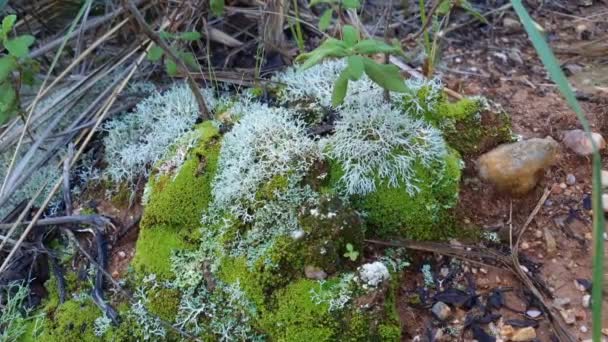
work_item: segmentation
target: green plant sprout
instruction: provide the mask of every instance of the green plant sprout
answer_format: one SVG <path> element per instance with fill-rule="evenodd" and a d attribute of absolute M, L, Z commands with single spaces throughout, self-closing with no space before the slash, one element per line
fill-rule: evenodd
<path fill-rule="evenodd" d="M 2 20 L 2 24 L 0 28 L 0 41 L 7 53 L 0 57 L 0 124 L 4 123 L 20 112 L 20 106 L 19 93 L 21 84 L 33 85 L 35 79 L 34 77 L 39 68 L 38 63 L 29 57 L 29 49 L 36 39 L 30 35 L 22 35 L 11 38 L 8 37 L 11 32 L 17 19 L 16 15 L 8 15 Z"/>
<path fill-rule="evenodd" d="M 359 31 L 351 25 L 344 25 L 342 32 L 342 40 L 329 38 L 313 51 L 301 54 L 296 58 L 296 62 L 301 63 L 302 69 L 307 69 L 319 63 L 328 58 L 347 58 L 347 65 L 335 82 L 332 97 L 332 105 L 337 106 L 343 103 L 347 90 L 349 80 L 354 81 L 359 80 L 364 73 L 374 82 L 388 91 L 401 92 L 408 92 L 397 66 L 390 64 L 381 64 L 366 56 L 381 53 L 403 55 L 401 48 L 397 43 L 390 45 L 376 39 L 361 39 Z"/>
<path fill-rule="evenodd" d="M 351 243 L 347 243 L 346 247 L 347 251 L 348 252 L 344 253 L 344 257 L 346 257 L 350 259 L 350 260 L 354 262 L 358 258 L 359 254 L 359 252 L 355 250 L 354 249 L 353 245 Z"/>
<path fill-rule="evenodd" d="M 201 33 L 194 31 L 184 32 L 176 34 L 169 33 L 162 30 L 159 35 L 162 39 L 175 41 L 173 43 L 186 41 L 187 42 L 197 41 L 201 39 Z M 196 58 L 193 53 L 176 48 L 174 43 L 171 47 L 174 53 L 190 68 L 197 69 L 199 65 Z M 156 62 L 160 60 L 164 57 L 165 53 L 162 48 L 155 44 L 155 45 L 150 48 L 147 55 L 147 59 L 153 62 Z M 172 76 L 176 76 L 178 72 L 177 64 L 170 58 L 164 58 L 165 69 L 168 75 Z"/>
<path fill-rule="evenodd" d="M 224 0 L 210 0 L 210 8 L 213 14 L 217 16 L 221 16 L 223 13 L 225 5 Z"/>
<path fill-rule="evenodd" d="M 359 0 L 311 0 L 308 6 L 314 6 L 320 4 L 327 4 L 331 7 L 325 10 L 320 17 L 318 26 L 320 31 L 325 32 L 330 24 L 334 12 L 340 14 L 342 9 L 357 9 L 361 6 Z"/>

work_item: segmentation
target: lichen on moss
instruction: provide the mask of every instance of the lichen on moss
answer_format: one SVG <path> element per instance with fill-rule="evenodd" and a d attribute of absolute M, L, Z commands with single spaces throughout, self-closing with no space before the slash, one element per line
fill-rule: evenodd
<path fill-rule="evenodd" d="M 58 306 L 52 315 L 52 319 L 46 319 L 44 323 L 43 331 L 40 337 L 40 341 L 59 342 L 79 342 L 83 341 L 88 342 L 98 341 L 99 339 L 94 333 L 94 327 L 93 323 L 102 313 L 88 297 L 81 302 L 74 299 L 69 300 Z"/>
<path fill-rule="evenodd" d="M 209 204 L 211 197 L 211 185 L 217 165 L 220 146 L 218 138 L 219 130 L 212 122 L 205 122 L 196 129 L 198 144 L 188 151 L 186 159 L 174 175 L 170 174 L 153 174 L 148 185 L 151 189 L 140 228 L 140 232 L 136 246 L 136 252 L 132 264 L 137 272 L 141 274 L 153 273 L 163 278 L 172 278 L 170 257 L 173 251 L 183 249 L 191 249 L 195 248 L 200 237 L 200 217 Z"/>
<path fill-rule="evenodd" d="M 461 170 L 461 162 L 457 152 L 451 151 L 442 162 L 438 162 L 428 167 L 418 163 L 414 169 L 414 176 L 420 180 L 417 184 L 418 190 L 414 195 L 409 194 L 404 187 L 392 187 L 382 181 L 376 192 L 361 197 L 353 203 L 366 213 L 366 219 L 369 224 L 374 227 L 373 234 L 383 237 L 394 236 L 401 236 L 413 239 L 422 240 L 444 239 L 451 233 L 449 225 L 452 218 L 449 210 L 457 203 Z"/>
<path fill-rule="evenodd" d="M 448 144 L 462 154 L 466 156 L 472 156 L 477 155 L 501 143 L 512 141 L 511 123 L 509 116 L 500 107 L 493 104 L 485 98 L 477 97 L 470 97 L 461 99 L 455 102 L 450 102 L 441 88 L 440 84 L 437 80 L 425 81 L 410 82 L 411 93 L 405 95 L 402 104 L 403 108 L 412 115 L 423 119 L 434 126 L 441 129 Z"/>
<path fill-rule="evenodd" d="M 185 162 L 181 166 L 176 175 L 167 174 L 157 175 L 153 174 L 150 180 L 151 193 L 142 221 L 142 225 L 149 227 L 154 225 L 161 224 L 191 228 L 197 228 L 200 224 L 200 218 L 204 210 L 209 204 L 211 197 L 211 183 L 214 177 L 217 165 L 220 146 L 218 139 L 219 130 L 210 122 L 204 122 L 197 130 L 199 142 L 197 147 L 193 148 Z"/>
<path fill-rule="evenodd" d="M 276 294 L 277 302 L 277 309 L 263 317 L 261 323 L 263 328 L 273 340 L 280 341 L 309 342 L 307 341 L 329 341 L 336 340 L 341 326 L 341 322 L 333 317 L 329 310 L 329 305 L 326 303 L 315 303 L 311 297 L 311 291 L 317 289 L 319 285 L 316 281 L 304 279 L 295 282 L 282 289 Z"/>

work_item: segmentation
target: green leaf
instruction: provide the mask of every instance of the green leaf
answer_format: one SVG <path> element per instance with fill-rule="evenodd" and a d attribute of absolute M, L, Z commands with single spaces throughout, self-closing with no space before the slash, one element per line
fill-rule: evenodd
<path fill-rule="evenodd" d="M 17 95 L 15 90 L 11 84 L 6 82 L 0 84 L 0 124 L 3 124 L 10 119 L 16 114 L 16 107 Z"/>
<path fill-rule="evenodd" d="M 348 65 L 347 69 L 349 74 L 349 78 L 354 81 L 359 80 L 362 75 L 364 71 L 364 68 L 363 57 L 356 55 L 351 56 L 347 57 L 347 65 Z"/>
<path fill-rule="evenodd" d="M 166 40 L 167 39 L 173 39 L 177 37 L 173 34 L 165 31 L 161 31 L 158 33 L 160 37 Z"/>
<path fill-rule="evenodd" d="M 345 69 L 336 80 L 334 84 L 334 88 L 332 94 L 332 106 L 338 106 L 343 103 L 344 99 L 346 95 L 348 84 L 348 74 Z"/>
<path fill-rule="evenodd" d="M 8 34 L 12 29 L 15 23 L 17 18 L 16 15 L 7 15 L 2 21 L 2 31 L 4 34 Z"/>
<path fill-rule="evenodd" d="M 190 31 L 192 32 L 184 32 L 178 35 L 177 38 L 182 40 L 191 41 L 195 41 L 200 40 L 202 36 L 201 35 L 200 33 L 195 31 Z"/>
<path fill-rule="evenodd" d="M 382 53 L 397 54 L 402 56 L 403 52 L 399 46 L 395 45 L 389 45 L 381 41 L 373 39 L 367 39 L 360 41 L 353 47 L 353 51 L 359 54 L 367 55 L 369 54 Z"/>
<path fill-rule="evenodd" d="M 307 53 L 301 54 L 294 60 L 298 63 L 302 63 L 302 68 L 305 69 L 309 68 L 317 64 L 326 58 L 331 57 L 344 57 L 349 55 L 348 48 L 343 41 L 332 38 L 329 38 L 321 44 L 318 48 L 312 51 Z"/>
<path fill-rule="evenodd" d="M 29 52 L 29 47 L 34 43 L 35 39 L 32 35 L 22 35 L 10 40 L 5 41 L 4 45 L 11 55 L 17 58 L 24 58 L 28 56 Z"/>
<path fill-rule="evenodd" d="M 20 69 L 21 75 L 21 80 L 24 84 L 32 86 L 36 83 L 36 76 L 40 70 L 40 64 L 36 60 L 30 59 L 26 59 L 21 65 Z"/>
<path fill-rule="evenodd" d="M 322 15 L 319 20 L 319 30 L 323 32 L 328 28 L 331 22 L 333 11 L 332 9 L 326 9 Z"/>
<path fill-rule="evenodd" d="M 212 13 L 216 16 L 220 16 L 223 14 L 224 8 L 224 0 L 210 0 L 210 6 Z"/>
<path fill-rule="evenodd" d="M 336 2 L 336 0 L 311 0 L 309 3 L 309 7 L 315 6 L 315 5 L 323 3 L 328 4 L 332 4 Z"/>
<path fill-rule="evenodd" d="M 0 82 L 4 81 L 10 76 L 13 71 L 17 69 L 18 65 L 14 57 L 10 56 L 5 56 L 0 58 Z"/>
<path fill-rule="evenodd" d="M 359 40 L 359 34 L 358 30 L 354 27 L 350 25 L 345 25 L 342 30 L 343 36 L 343 41 L 345 42 L 348 47 L 353 47 Z"/>
<path fill-rule="evenodd" d="M 438 6 L 436 10 L 436 13 L 441 16 L 443 16 L 447 15 L 450 11 L 452 7 L 453 3 L 452 0 L 443 0 Z"/>
<path fill-rule="evenodd" d="M 197 60 L 194 54 L 189 52 L 179 52 L 178 55 L 183 61 L 189 69 L 193 70 L 197 70 L 199 67 Z"/>
<path fill-rule="evenodd" d="M 177 74 L 177 65 L 174 61 L 169 58 L 166 58 L 165 61 L 165 65 L 167 74 L 170 76 L 176 76 Z"/>
<path fill-rule="evenodd" d="M 391 64 L 379 64 L 368 58 L 363 58 L 365 72 L 372 80 L 383 88 L 391 91 L 404 93 L 408 91 L 397 67 Z"/>
<path fill-rule="evenodd" d="M 347 9 L 357 9 L 360 7 L 360 3 L 359 0 L 343 0 L 342 2 L 342 6 Z"/>
<path fill-rule="evenodd" d="M 147 57 L 147 59 L 153 62 L 159 61 L 162 57 L 164 53 L 163 49 L 161 48 L 157 45 L 153 45 L 148 52 Z"/>
<path fill-rule="evenodd" d="M 518 15 L 533 45 L 552 80 L 557 84 L 559 90 L 575 113 L 593 146 L 592 177 L 592 211 L 599 214 L 593 215 L 593 264 L 591 297 L 592 307 L 592 341 L 602 341 L 602 309 L 604 286 L 604 239 L 605 219 L 603 214 L 601 175 L 602 164 L 601 157 L 590 135 L 591 129 L 588 121 L 566 77 L 562 71 L 557 59 L 549 46 L 520 0 L 511 0 L 514 9 Z"/>

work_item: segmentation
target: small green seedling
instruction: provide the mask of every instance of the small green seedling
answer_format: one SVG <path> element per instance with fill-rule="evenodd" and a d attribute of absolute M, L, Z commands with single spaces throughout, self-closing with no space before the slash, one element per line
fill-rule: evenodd
<path fill-rule="evenodd" d="M 35 79 L 34 77 L 39 69 L 38 63 L 29 57 L 29 49 L 36 39 L 30 35 L 22 35 L 11 38 L 9 36 L 17 19 L 16 15 L 8 15 L 2 20 L 2 24 L 0 28 L 0 42 L 7 54 L 0 56 L 0 124 L 4 123 L 20 112 L 19 93 L 21 84 L 33 85 Z"/>
<path fill-rule="evenodd" d="M 319 30 L 323 32 L 326 31 L 330 24 L 334 13 L 340 13 L 340 9 L 357 9 L 361 6 L 359 0 L 311 0 L 308 6 L 313 6 L 319 4 L 327 4 L 331 7 L 324 11 L 319 19 L 319 25 L 318 23 Z"/>
<path fill-rule="evenodd" d="M 210 8 L 213 14 L 217 16 L 221 16 L 223 13 L 225 5 L 224 0 L 210 0 Z"/>
<path fill-rule="evenodd" d="M 185 32 L 174 34 L 162 31 L 158 35 L 163 39 L 174 42 L 171 47 L 176 55 L 183 60 L 186 66 L 195 70 L 199 67 L 197 60 L 193 53 L 174 47 L 179 42 L 189 42 L 196 41 L 201 39 L 201 34 L 195 31 Z M 165 68 L 169 76 L 176 76 L 178 72 L 178 68 L 176 63 L 171 58 L 167 58 L 162 48 L 157 45 L 155 45 L 150 48 L 147 55 L 147 59 L 153 62 L 156 62 L 160 60 L 164 57 Z"/>
<path fill-rule="evenodd" d="M 350 259 L 350 260 L 354 262 L 358 258 L 359 252 L 354 250 L 354 248 L 352 244 L 351 243 L 347 243 L 346 247 L 347 251 L 348 252 L 344 253 L 344 257 L 346 257 Z"/>
<path fill-rule="evenodd" d="M 332 105 L 337 106 L 342 104 L 346 95 L 349 80 L 354 81 L 359 80 L 364 73 L 373 81 L 386 90 L 397 92 L 404 92 L 408 91 L 397 67 L 391 64 L 381 64 L 366 56 L 381 53 L 386 54 L 403 55 L 401 48 L 397 43 L 390 45 L 376 39 L 361 39 L 359 31 L 351 25 L 344 25 L 342 32 L 342 40 L 329 38 L 313 51 L 301 54 L 296 58 L 296 62 L 302 63 L 301 67 L 306 70 L 328 58 L 347 58 L 347 65 L 335 82 L 332 97 Z"/>

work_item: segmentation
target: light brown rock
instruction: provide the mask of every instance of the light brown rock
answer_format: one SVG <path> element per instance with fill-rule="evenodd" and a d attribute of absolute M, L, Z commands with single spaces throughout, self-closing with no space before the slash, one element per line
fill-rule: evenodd
<path fill-rule="evenodd" d="M 545 242 L 547 253 L 552 254 L 557 250 L 557 244 L 555 239 L 553 236 L 552 232 L 546 227 L 545 226 L 544 231 Z"/>
<path fill-rule="evenodd" d="M 482 155 L 478 160 L 478 170 L 480 178 L 495 185 L 501 191 L 508 192 L 514 195 L 522 195 L 533 189 L 542 174 L 542 170 L 555 163 L 558 157 L 559 145 L 554 139 L 548 137 L 543 139 L 535 138 L 523 141 L 502 145 Z"/>
<path fill-rule="evenodd" d="M 604 139 L 600 133 L 591 132 L 591 138 L 590 140 L 585 132 L 579 129 L 572 130 L 564 131 L 562 141 L 565 146 L 577 154 L 581 156 L 588 156 L 592 154 L 593 150 L 591 139 L 594 141 L 599 150 L 606 148 L 606 143 Z"/>
<path fill-rule="evenodd" d="M 315 266 L 308 265 L 306 266 L 305 267 L 305 274 L 306 278 L 316 280 L 323 280 L 327 278 L 327 274 L 324 270 L 320 268 Z"/>
<path fill-rule="evenodd" d="M 531 341 L 535 339 L 536 337 L 536 332 L 534 328 L 532 327 L 527 327 L 525 328 L 519 329 L 514 332 L 511 338 L 511 341 L 520 342 L 527 341 Z"/>

